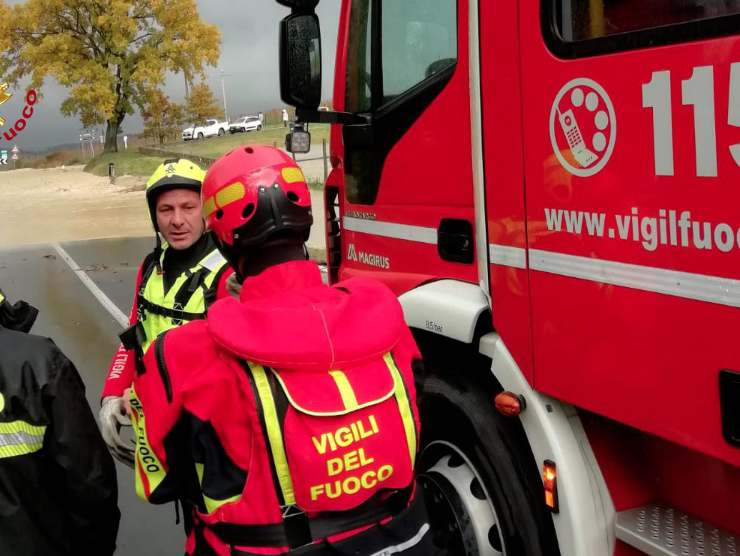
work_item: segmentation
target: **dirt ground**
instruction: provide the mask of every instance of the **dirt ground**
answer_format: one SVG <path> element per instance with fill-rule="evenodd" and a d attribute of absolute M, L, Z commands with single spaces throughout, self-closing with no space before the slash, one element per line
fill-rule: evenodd
<path fill-rule="evenodd" d="M 0 172 L 0 247 L 6 247 L 53 242 L 124 236 L 141 236 L 151 234 L 151 227 L 142 189 L 145 179 L 125 176 L 118 179 L 116 185 L 111 185 L 108 179 L 85 173 L 80 165 L 65 168 L 43 169 L 24 169 Z"/>
<path fill-rule="evenodd" d="M 0 248 L 46 243 L 116 237 L 135 237 L 152 235 L 152 231 L 143 190 L 145 177 L 120 176 L 112 186 L 108 178 L 100 177 L 84 172 L 81 165 L 64 168 L 44 169 L 24 169 L 0 172 Z M 309 241 L 309 246 L 321 249 L 323 244 L 323 199 L 320 193 L 312 191 L 316 224 Z"/>

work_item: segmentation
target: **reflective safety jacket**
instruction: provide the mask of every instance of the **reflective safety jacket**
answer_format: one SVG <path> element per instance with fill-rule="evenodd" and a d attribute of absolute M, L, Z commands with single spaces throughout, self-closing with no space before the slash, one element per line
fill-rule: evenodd
<path fill-rule="evenodd" d="M 117 505 L 117 486 L 114 463 L 101 437 L 85 397 L 84 385 L 74 366 L 49 339 L 20 332 L 24 318 L 17 318 L 17 311 L 5 311 L 0 301 L 0 554 L 11 556 L 108 556 L 114 553 L 120 514 Z M 7 320 L 9 313 L 16 313 Z"/>
<path fill-rule="evenodd" d="M 132 385 L 137 355 L 143 355 L 156 337 L 165 331 L 190 321 L 204 318 L 207 308 L 217 299 L 226 295 L 226 280 L 232 271 L 219 252 L 211 235 L 207 233 L 198 241 L 203 244 L 199 250 L 202 255 L 193 261 L 191 268 L 179 274 L 168 289 L 165 284 L 167 244 L 165 244 L 158 258 L 156 251 L 149 254 L 140 267 L 136 282 L 134 300 L 130 316 L 130 327 L 112 360 L 101 398 L 120 395 Z"/>
<path fill-rule="evenodd" d="M 361 556 L 389 548 L 377 522 L 404 523 L 394 537 L 419 546 L 429 527 L 417 497 L 412 496 L 419 429 L 411 362 L 420 357 L 393 292 L 373 280 L 352 279 L 332 287 L 323 285 L 318 267 L 310 261 L 279 264 L 244 282 L 240 302 L 232 298 L 219 301 L 210 310 L 206 320 L 195 322 L 160 336 L 145 357 L 145 373 L 136 376 L 131 401 L 136 438 L 136 493 L 155 504 L 184 497 L 197 508 L 196 529 L 188 540 L 187 553 L 210 554 L 275 554 L 328 538 L 333 542 L 347 542 L 362 535 Z"/>

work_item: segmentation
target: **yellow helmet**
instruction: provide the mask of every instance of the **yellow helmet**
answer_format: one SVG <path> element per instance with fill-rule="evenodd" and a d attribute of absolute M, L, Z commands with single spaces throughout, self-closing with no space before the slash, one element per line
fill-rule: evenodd
<path fill-rule="evenodd" d="M 156 231 L 157 227 L 155 212 L 156 208 L 156 200 L 162 193 L 175 189 L 190 189 L 200 194 L 202 182 L 205 176 L 205 171 L 192 161 L 182 158 L 165 160 L 154 172 L 149 179 L 146 186 L 146 196 L 151 218 Z"/>

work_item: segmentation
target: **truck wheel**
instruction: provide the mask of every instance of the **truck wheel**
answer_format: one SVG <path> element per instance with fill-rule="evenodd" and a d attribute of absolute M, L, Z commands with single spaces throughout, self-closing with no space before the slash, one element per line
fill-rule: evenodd
<path fill-rule="evenodd" d="M 220 136 L 224 135 L 225 132 L 224 132 L 223 128 L 219 128 L 218 132 L 218 136 Z"/>
<path fill-rule="evenodd" d="M 204 134 L 201 132 L 199 132 L 198 135 L 198 139 L 202 139 L 204 138 Z"/>
<path fill-rule="evenodd" d="M 257 127 L 257 131 L 261 131 L 262 129 L 262 125 L 258 125 Z"/>
<path fill-rule="evenodd" d="M 549 556 L 559 554 L 551 518 L 544 504 L 541 480 L 519 422 L 499 415 L 493 405 L 493 393 L 485 388 L 458 378 L 430 375 L 423 381 L 419 396 L 422 427 L 421 449 L 417 464 L 419 483 L 423 488 L 429 509 L 431 529 L 440 554 L 460 556 Z"/>

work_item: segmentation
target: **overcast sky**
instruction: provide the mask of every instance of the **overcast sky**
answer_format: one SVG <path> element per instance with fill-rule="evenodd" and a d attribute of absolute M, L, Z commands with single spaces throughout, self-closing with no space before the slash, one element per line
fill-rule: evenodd
<path fill-rule="evenodd" d="M 278 51 L 278 23 L 290 11 L 272 0 L 197 0 L 202 19 L 219 27 L 222 37 L 220 67 L 207 69 L 207 80 L 218 100 L 222 102 L 219 68 L 226 74 L 225 80 L 227 104 L 230 115 L 263 111 L 282 106 L 279 96 Z M 21 150 L 43 150 L 54 145 L 78 142 L 81 125 L 77 118 L 64 118 L 58 109 L 68 93 L 52 80 L 48 80 L 42 91 L 45 98 L 35 106 L 35 112 L 27 127 L 14 141 Z M 322 33 L 323 77 L 324 98 L 330 98 L 334 71 L 334 60 L 340 0 L 321 0 L 318 10 Z M 24 106 L 23 95 L 19 90 L 11 100 L 0 107 L 0 114 L 8 120 L 0 131 L 6 131 L 16 120 Z M 182 74 L 168 76 L 165 91 L 174 101 L 184 100 L 184 82 Z M 125 117 L 124 130 L 135 134 L 143 129 L 141 118 L 137 115 Z M 4 148 L 9 144 L 3 139 L 0 145 Z M 18 4 L 20 0 L 10 0 L 10 4 Z"/>

